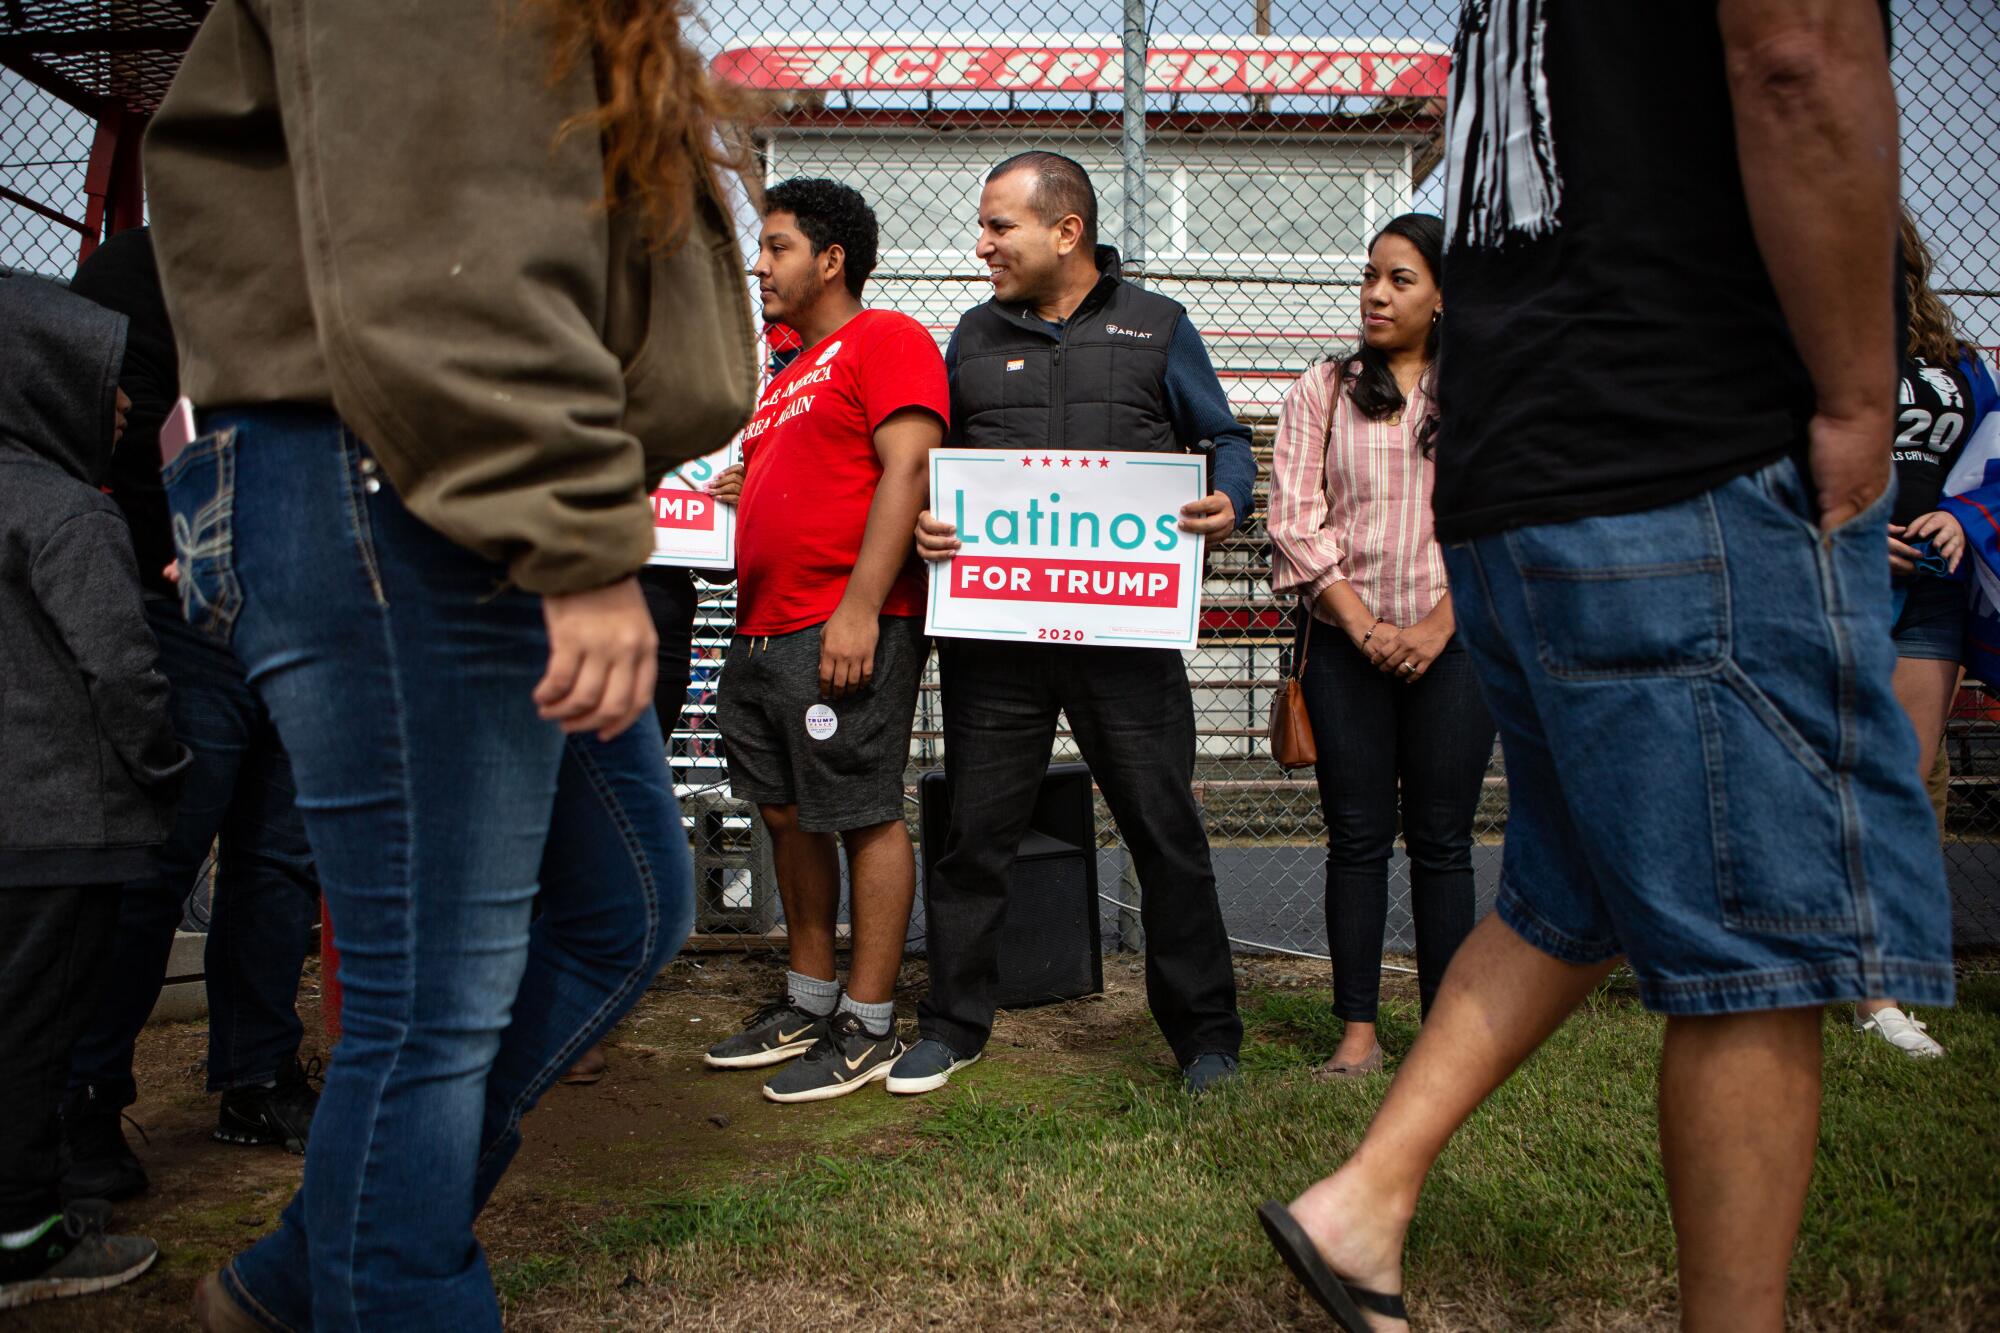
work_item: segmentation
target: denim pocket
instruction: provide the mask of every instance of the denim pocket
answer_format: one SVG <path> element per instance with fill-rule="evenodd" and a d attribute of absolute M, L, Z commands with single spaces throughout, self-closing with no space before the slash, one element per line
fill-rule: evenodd
<path fill-rule="evenodd" d="M 1523 528 L 1503 534 L 1518 573 L 1541 664 L 1552 676 L 1573 681 L 1707 673 L 1719 667 L 1729 653 L 1729 592 L 1720 529 L 1711 495 L 1648 511 Z"/>
<path fill-rule="evenodd" d="M 237 432 L 233 427 L 195 439 L 163 470 L 162 480 L 167 496 L 180 575 L 178 585 L 184 619 L 193 628 L 225 644 L 229 642 L 243 600 L 233 563 L 234 512 Z"/>

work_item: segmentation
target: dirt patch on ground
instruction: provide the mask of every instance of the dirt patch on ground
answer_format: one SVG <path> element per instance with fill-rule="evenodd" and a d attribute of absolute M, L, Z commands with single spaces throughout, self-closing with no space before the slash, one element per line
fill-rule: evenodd
<path fill-rule="evenodd" d="M 777 1172 L 803 1152 L 839 1143 L 848 1153 L 894 1152 L 908 1140 L 911 1116 L 885 1096 L 779 1109 L 762 1100 L 755 1074 L 718 1075 L 701 1067 L 700 1054 L 782 985 L 782 961 L 774 956 L 703 955 L 677 959 L 607 1044 L 611 1070 L 593 1087 L 557 1087 L 524 1125 L 524 1148 L 481 1222 L 480 1231 L 496 1268 L 572 1247 L 576 1230 L 674 1191 Z M 29 1308 L 9 1320 L 9 1328 L 64 1333 L 80 1328 L 186 1329 L 191 1291 L 199 1277 L 272 1227 L 298 1182 L 301 1160 L 275 1150 L 239 1148 L 212 1140 L 216 1099 L 205 1091 L 206 1027 L 200 1023 L 149 1027 L 138 1046 L 137 1074 L 142 1096 L 130 1113 L 145 1135 L 127 1130 L 153 1181 L 146 1194 L 117 1206 L 115 1228 L 155 1237 L 163 1256 L 147 1277 L 110 1293 Z M 1108 955 L 1103 995 L 999 1017 L 991 1049 L 1053 1055 L 1122 1049 L 1171 1078 L 1171 1059 L 1146 1015 L 1143 966 L 1126 955 Z M 741 1327 L 652 1289 L 620 1304 L 634 1327 L 687 1326 Z M 1283 988 L 1325 986 L 1324 965 L 1289 959 L 1239 959 L 1240 981 Z M 309 974 L 299 1005 L 307 1026 L 307 1058 L 325 1055 L 317 977 Z M 925 982 L 922 963 L 911 963 L 900 980 L 898 1000 L 905 1028 Z M 1061 1326 L 1042 1292 L 1016 1327 Z M 543 1327 L 561 1326 L 561 1315 L 532 1301 L 514 1322 Z M 1118 1326 L 1118 1315 L 1091 1304 L 1069 1311 L 1091 1327 Z M 811 1313 L 837 1325 L 849 1315 L 880 1323 L 886 1312 L 828 1309 Z M 772 1304 L 752 1303 L 768 1313 L 797 1299 L 797 1292 Z M 925 1327 L 927 1315 L 912 1310 L 904 1327 Z"/>

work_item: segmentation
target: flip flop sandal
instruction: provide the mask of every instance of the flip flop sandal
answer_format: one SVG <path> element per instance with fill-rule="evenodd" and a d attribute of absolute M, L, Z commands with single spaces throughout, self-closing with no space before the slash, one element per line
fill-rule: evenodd
<path fill-rule="evenodd" d="M 1326 1265 L 1312 1240 L 1282 1204 L 1270 1200 L 1258 1206 L 1257 1215 L 1270 1241 L 1295 1277 L 1346 1333 L 1371 1333 L 1364 1309 L 1388 1318 L 1407 1320 L 1407 1311 L 1402 1296 L 1378 1292 L 1346 1282 Z"/>

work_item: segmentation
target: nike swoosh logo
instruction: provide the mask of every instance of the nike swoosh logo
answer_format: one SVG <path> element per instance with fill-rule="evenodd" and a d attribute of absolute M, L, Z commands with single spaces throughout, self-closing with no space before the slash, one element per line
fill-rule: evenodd
<path fill-rule="evenodd" d="M 849 1073 L 856 1072 L 874 1051 L 876 1047 L 872 1046 L 851 1060 L 843 1060 Z"/>
<path fill-rule="evenodd" d="M 777 1044 L 787 1044 L 796 1040 L 812 1030 L 810 1024 L 791 1033 L 786 1033 L 780 1030 L 777 1036 Z"/>

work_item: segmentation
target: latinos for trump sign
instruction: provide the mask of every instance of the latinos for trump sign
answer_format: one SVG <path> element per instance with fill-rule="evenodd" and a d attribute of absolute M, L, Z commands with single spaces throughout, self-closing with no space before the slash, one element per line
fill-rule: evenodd
<path fill-rule="evenodd" d="M 735 508 L 716 501 L 705 489 L 722 470 L 740 461 L 740 444 L 734 440 L 725 450 L 693 460 L 670 472 L 651 497 L 654 520 L 655 549 L 649 564 L 724 569 L 734 564 Z"/>
<path fill-rule="evenodd" d="M 930 454 L 932 513 L 956 527 L 962 549 L 951 561 L 931 566 L 926 631 L 933 636 L 1190 649 L 1196 642 L 1203 540 L 1179 529 L 1179 510 L 1206 495 L 1206 465 L 1201 457 L 1144 453 L 937 449 Z"/>

